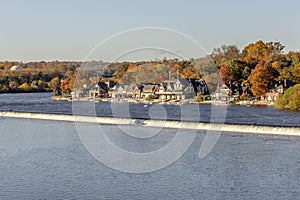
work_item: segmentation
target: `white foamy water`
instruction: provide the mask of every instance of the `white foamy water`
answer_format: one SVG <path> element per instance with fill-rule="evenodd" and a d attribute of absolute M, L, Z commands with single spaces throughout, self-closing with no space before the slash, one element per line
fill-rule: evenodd
<path fill-rule="evenodd" d="M 300 127 L 267 126 L 253 125 L 226 124 L 210 123 L 206 123 L 182 121 L 176 121 L 166 120 L 168 121 L 145 119 L 136 119 L 124 118 L 106 117 L 86 116 L 82 116 L 59 114 L 31 113 L 26 112 L 0 112 L 0 116 L 5 117 L 13 118 L 36 119 L 48 120 L 61 121 L 69 121 L 91 123 L 107 124 L 116 125 L 129 125 L 146 127 L 167 128 L 185 129 L 202 130 L 219 131 L 226 132 L 250 133 L 261 134 L 282 135 L 293 136 L 300 136 Z"/>

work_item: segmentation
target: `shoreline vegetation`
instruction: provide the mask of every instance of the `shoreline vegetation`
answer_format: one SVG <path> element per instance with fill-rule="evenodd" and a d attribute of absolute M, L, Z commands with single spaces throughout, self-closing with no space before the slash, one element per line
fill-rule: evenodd
<path fill-rule="evenodd" d="M 272 105 L 281 110 L 300 110 L 300 51 L 284 53 L 285 46 L 278 42 L 264 42 L 260 40 L 246 46 L 241 50 L 235 45 L 224 45 L 219 48 L 215 48 L 211 54 L 202 58 L 194 58 L 187 60 L 181 60 L 174 58 L 164 58 L 160 60 L 129 62 L 121 62 L 109 63 L 102 61 L 90 61 L 84 62 L 62 61 L 20 62 L 0 61 L 0 93 L 39 92 L 46 92 L 53 91 L 53 99 L 60 100 L 74 100 L 78 98 L 96 101 L 113 101 L 107 97 L 113 94 L 109 91 L 115 84 L 126 85 L 136 83 L 168 86 L 162 84 L 167 80 L 175 82 L 174 77 L 188 80 L 199 80 L 207 84 L 207 92 L 195 89 L 196 98 L 192 99 L 182 96 L 178 100 L 177 96 L 171 96 L 164 100 L 156 101 L 158 97 L 140 96 L 127 101 L 134 103 L 138 102 L 149 103 L 194 103 L 203 103 L 254 105 Z M 88 93 L 98 85 L 98 92 L 94 92 L 92 100 Z"/>

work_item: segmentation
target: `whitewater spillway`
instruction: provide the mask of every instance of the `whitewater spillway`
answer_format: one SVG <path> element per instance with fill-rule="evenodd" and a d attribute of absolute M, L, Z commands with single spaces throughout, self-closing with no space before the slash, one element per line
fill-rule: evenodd
<path fill-rule="evenodd" d="M 87 116 L 59 114 L 34 113 L 20 112 L 10 112 L 2 111 L 0 113 L 0 117 L 5 118 L 11 118 L 34 119 L 47 120 L 76 122 L 87 123 L 112 124 L 110 125 L 134 125 L 146 127 L 168 128 L 202 130 L 219 131 L 226 132 L 245 133 L 262 134 L 279 135 L 296 136 L 300 136 L 300 127 L 289 127 L 271 126 L 253 125 L 231 124 L 208 123 L 200 122 L 176 121 L 167 120 L 165 121 L 161 120 L 145 119 L 120 118 L 114 117 Z"/>

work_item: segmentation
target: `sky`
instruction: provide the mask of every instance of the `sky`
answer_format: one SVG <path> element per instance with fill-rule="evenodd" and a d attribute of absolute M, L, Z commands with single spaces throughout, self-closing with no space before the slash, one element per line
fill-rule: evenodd
<path fill-rule="evenodd" d="M 286 46 L 286 51 L 295 51 L 300 49 L 300 27 L 298 22 L 300 18 L 300 1 L 292 0 L 254 0 L 250 1 L 234 0 L 111 0 L 0 0 L 0 60 L 19 61 L 26 62 L 31 61 L 72 60 L 80 61 L 85 60 L 101 60 L 108 61 L 121 59 L 138 60 L 145 59 L 145 54 L 149 55 L 149 59 L 167 57 L 177 54 L 184 58 L 195 58 L 211 53 L 213 49 L 224 44 L 228 45 L 235 44 L 241 49 L 247 45 L 258 40 L 271 41 L 279 41 Z"/>

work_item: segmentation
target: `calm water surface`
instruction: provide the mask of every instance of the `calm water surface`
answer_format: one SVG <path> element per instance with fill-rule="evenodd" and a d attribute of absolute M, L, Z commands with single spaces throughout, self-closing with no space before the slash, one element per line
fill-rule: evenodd
<path fill-rule="evenodd" d="M 10 119 L 0 119 L 1 130 L 0 137 L 0 199 L 299 199 L 300 193 L 300 138 L 290 137 L 280 137 L 234 134 L 223 134 L 212 152 L 205 159 L 198 159 L 198 153 L 205 133 L 199 133 L 188 151 L 178 161 L 163 169 L 155 172 L 142 174 L 133 174 L 116 171 L 107 167 L 92 157 L 82 144 L 72 123 L 34 120 Z M 148 142 L 125 137 L 117 126 L 106 126 L 108 132 L 112 133 L 111 138 L 121 147 L 133 151 L 146 151 L 161 147 L 162 143 L 168 143 L 175 133 L 166 130 Z"/>

